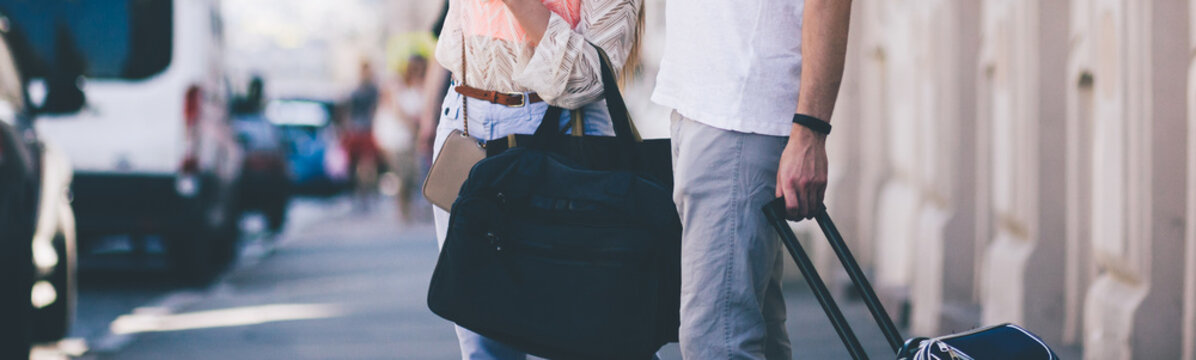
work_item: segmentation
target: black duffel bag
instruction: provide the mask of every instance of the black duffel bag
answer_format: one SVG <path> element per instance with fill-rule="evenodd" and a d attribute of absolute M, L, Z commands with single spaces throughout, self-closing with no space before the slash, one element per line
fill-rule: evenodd
<path fill-rule="evenodd" d="M 641 152 L 650 148 L 635 139 L 627 113 L 606 59 L 602 62 L 607 104 L 617 136 L 613 137 L 580 136 L 582 146 L 598 141 L 610 143 L 605 169 L 595 169 L 552 148 L 579 144 L 565 139 L 559 128 L 559 110 L 549 111 L 535 135 L 514 147 L 479 162 L 472 170 L 452 208 L 447 237 L 430 284 L 428 303 L 434 313 L 463 327 L 533 355 L 553 359 L 649 359 L 662 345 L 676 340 L 679 323 L 681 225 L 667 183 L 660 182 L 661 175 L 647 174 Z"/>

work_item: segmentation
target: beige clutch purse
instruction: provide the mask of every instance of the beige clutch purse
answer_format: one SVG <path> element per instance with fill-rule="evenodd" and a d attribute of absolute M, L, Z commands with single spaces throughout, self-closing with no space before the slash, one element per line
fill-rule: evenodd
<path fill-rule="evenodd" d="M 463 114 L 462 118 L 464 131 L 453 130 L 443 144 L 430 170 L 422 189 L 424 196 L 434 205 L 450 212 L 453 204 L 458 197 L 461 189 L 474 165 L 486 158 L 486 152 L 483 143 L 469 135 L 468 108 L 468 99 L 462 98 L 461 105 Z M 462 36 L 462 69 L 466 68 L 466 54 L 464 33 Z M 464 85 L 466 72 L 461 72 L 462 82 Z"/>
<path fill-rule="evenodd" d="M 461 188 L 473 166 L 485 158 L 486 154 L 485 150 L 479 141 L 459 130 L 453 130 L 443 144 L 430 170 L 422 189 L 424 196 L 433 204 L 445 210 L 450 210 L 458 196 Z"/>

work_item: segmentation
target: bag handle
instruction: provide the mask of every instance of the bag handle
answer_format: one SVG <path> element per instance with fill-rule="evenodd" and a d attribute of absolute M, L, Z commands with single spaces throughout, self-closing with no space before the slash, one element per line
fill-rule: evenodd
<path fill-rule="evenodd" d="M 630 170 L 635 167 L 634 150 L 636 139 L 631 123 L 629 114 L 608 56 L 602 48 L 592 43 L 588 43 L 598 52 L 601 68 L 601 74 L 604 91 L 603 96 L 614 128 L 619 150 L 619 155 L 624 168 Z M 564 109 L 554 106 L 550 106 L 533 137 L 533 141 L 539 144 L 549 144 L 552 136 L 556 136 L 560 131 L 558 122 Z"/>
<path fill-rule="evenodd" d="M 783 198 L 776 201 L 772 201 L 765 205 L 762 210 L 767 220 L 780 236 L 783 243 L 799 269 L 831 323 L 834 329 L 844 344 L 853 360 L 867 360 L 868 356 L 853 330 L 825 285 L 815 267 L 788 224 L 784 216 L 785 210 Z"/>
<path fill-rule="evenodd" d="M 884 308 L 866 276 L 858 264 L 826 210 L 824 205 L 815 215 L 815 219 L 849 277 L 858 290 L 864 302 L 892 350 L 900 354 L 908 344 L 904 344 L 900 333 Z M 791 254 L 798 263 L 808 282 L 845 344 L 853 354 L 853 358 L 859 359 L 854 353 L 863 351 L 850 328 L 845 321 L 823 283 L 818 279 L 818 275 L 812 264 L 801 264 L 809 261 L 793 233 L 785 221 L 785 203 L 782 197 L 768 203 L 763 210 L 769 222 L 773 224 Z"/>
<path fill-rule="evenodd" d="M 831 219 L 824 206 L 815 216 L 815 219 L 850 278 L 860 292 L 861 296 L 872 316 L 881 330 L 892 350 L 896 352 L 903 347 L 903 341 L 899 331 L 887 313 L 869 281 L 842 238 L 839 231 Z"/>

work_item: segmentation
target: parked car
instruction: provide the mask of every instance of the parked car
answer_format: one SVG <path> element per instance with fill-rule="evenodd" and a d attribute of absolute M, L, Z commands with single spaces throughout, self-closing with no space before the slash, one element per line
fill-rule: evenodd
<path fill-rule="evenodd" d="M 301 98 L 284 98 L 270 101 L 265 110 L 266 117 L 281 129 L 289 149 L 289 164 L 295 189 L 298 193 L 311 194 L 332 194 L 348 188 L 348 157 L 341 146 L 333 122 L 335 104 L 330 101 Z"/>
<path fill-rule="evenodd" d="M 219 0 L 118 0 L 96 1 L 52 0 L 0 0 L 0 10 L 6 10 L 31 37 L 33 45 L 45 47 L 54 38 L 44 34 L 67 33 L 75 40 L 69 50 L 83 57 L 83 87 L 87 95 L 87 106 L 78 114 L 42 117 L 37 123 L 38 130 L 61 146 L 75 166 L 73 193 L 81 250 L 89 250 L 95 240 L 110 235 L 128 235 L 134 241 L 147 242 L 160 236 L 172 267 L 186 280 L 206 280 L 219 260 L 230 258 L 236 248 L 239 217 L 236 193 L 242 158 L 228 114 L 228 93 L 224 75 L 222 27 Z"/>
<path fill-rule="evenodd" d="M 31 59 L 18 51 L 28 51 L 11 45 L 8 19 L 0 12 L 0 320 L 0 359 L 28 359 L 32 342 L 53 341 L 66 337 L 74 318 L 76 294 L 75 267 L 76 263 L 74 218 L 68 194 L 72 173 L 70 164 L 59 149 L 41 138 L 33 126 L 35 112 L 30 103 L 25 81 L 28 76 L 19 70 L 17 58 Z M 77 88 L 64 90 L 55 88 L 48 92 L 48 98 L 43 97 L 42 112 L 70 112 L 78 110 L 82 102 L 68 101 L 63 97 L 82 97 Z"/>

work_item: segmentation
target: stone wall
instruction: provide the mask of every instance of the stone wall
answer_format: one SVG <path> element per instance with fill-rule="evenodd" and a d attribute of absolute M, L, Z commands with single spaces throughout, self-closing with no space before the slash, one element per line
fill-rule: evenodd
<path fill-rule="evenodd" d="M 1193 61 L 1192 6 L 1187 2 L 1163 0 L 948 0 L 900 1 L 856 0 L 843 100 L 834 120 L 837 127 L 852 129 L 833 136 L 832 167 L 840 169 L 831 186 L 832 199 L 848 199 L 828 206 L 857 239 L 853 245 L 871 267 L 875 281 L 890 307 L 909 327 L 910 335 L 936 335 L 1004 321 L 1024 324 L 1058 347 L 1079 347 L 1087 359 L 1194 359 L 1196 346 L 1196 231 L 1186 227 L 1196 216 L 1196 169 L 1196 129 L 1188 126 L 1196 117 L 1196 65 Z"/>

